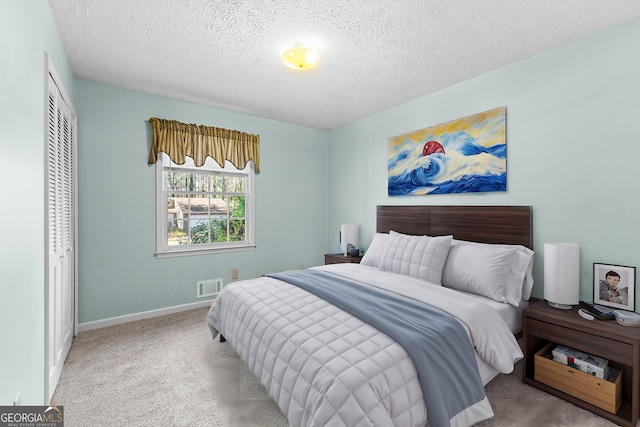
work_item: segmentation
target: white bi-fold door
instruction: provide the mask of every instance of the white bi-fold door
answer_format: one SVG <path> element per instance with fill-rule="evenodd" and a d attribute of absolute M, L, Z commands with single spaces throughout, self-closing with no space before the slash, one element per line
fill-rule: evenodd
<path fill-rule="evenodd" d="M 47 88 L 48 95 L 45 176 L 47 181 L 45 202 L 46 208 L 46 247 L 47 273 L 45 287 L 46 352 L 45 397 L 47 405 L 50 401 L 61 374 L 63 365 L 70 348 L 75 332 L 76 246 L 76 136 L 77 118 L 73 107 L 50 64 Z"/>

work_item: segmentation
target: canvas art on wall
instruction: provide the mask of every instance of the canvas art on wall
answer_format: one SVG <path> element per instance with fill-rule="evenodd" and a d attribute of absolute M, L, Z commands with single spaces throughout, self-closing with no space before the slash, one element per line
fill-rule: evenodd
<path fill-rule="evenodd" d="M 388 195 L 393 196 L 506 191 L 506 106 L 394 137 L 388 139 Z"/>

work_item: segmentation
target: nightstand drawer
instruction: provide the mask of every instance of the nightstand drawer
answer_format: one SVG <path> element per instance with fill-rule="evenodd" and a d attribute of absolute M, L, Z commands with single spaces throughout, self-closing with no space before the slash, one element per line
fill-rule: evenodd
<path fill-rule="evenodd" d="M 536 336 L 549 341 L 564 345 L 589 353 L 593 353 L 598 356 L 606 359 L 627 365 L 633 365 L 633 345 L 606 337 L 584 332 L 569 328 L 560 328 L 553 324 L 533 319 L 527 319 L 527 329 Z"/>

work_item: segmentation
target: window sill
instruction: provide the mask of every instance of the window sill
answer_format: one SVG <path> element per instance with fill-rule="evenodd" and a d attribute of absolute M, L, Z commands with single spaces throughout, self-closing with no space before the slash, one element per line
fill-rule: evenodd
<path fill-rule="evenodd" d="M 208 247 L 210 248 L 192 249 L 194 248 L 175 250 L 177 249 L 171 249 L 161 252 L 156 252 L 155 255 L 158 259 L 175 257 L 194 256 L 201 255 L 238 252 L 251 251 L 255 249 L 256 245 L 243 245 L 241 246 L 230 246 L 215 248 Z"/>

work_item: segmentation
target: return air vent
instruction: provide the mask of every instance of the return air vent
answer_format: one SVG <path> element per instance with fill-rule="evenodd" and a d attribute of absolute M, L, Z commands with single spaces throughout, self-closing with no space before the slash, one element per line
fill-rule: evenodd
<path fill-rule="evenodd" d="M 220 293 L 223 287 L 223 278 L 214 279 L 199 281 L 197 283 L 197 298 L 203 298 L 208 297 L 215 296 Z"/>

